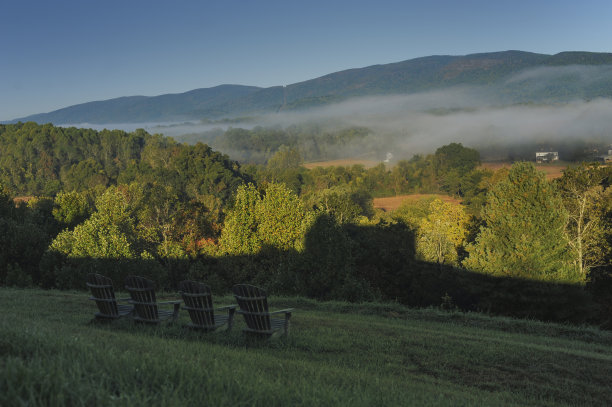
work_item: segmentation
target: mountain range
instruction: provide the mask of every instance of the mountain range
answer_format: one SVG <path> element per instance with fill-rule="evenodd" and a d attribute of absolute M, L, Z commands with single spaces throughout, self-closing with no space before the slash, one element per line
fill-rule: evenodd
<path fill-rule="evenodd" d="M 566 52 L 550 55 L 518 51 L 504 51 L 460 56 L 430 56 L 393 63 L 345 70 L 295 84 L 265 88 L 239 85 L 223 85 L 180 93 L 148 97 L 144 96 L 131 96 L 74 105 L 47 113 L 37 114 L 11 121 L 34 121 L 40 123 L 66 124 L 87 123 L 95 124 L 118 123 L 161 122 L 228 118 L 304 109 L 364 96 L 419 93 L 463 86 L 477 86 L 494 92 L 500 104 L 561 103 L 576 99 L 612 98 L 612 53 Z"/>

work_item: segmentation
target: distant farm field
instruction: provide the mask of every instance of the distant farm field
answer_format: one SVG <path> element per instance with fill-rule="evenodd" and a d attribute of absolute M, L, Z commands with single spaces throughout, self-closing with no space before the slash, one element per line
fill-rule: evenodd
<path fill-rule="evenodd" d="M 303 164 L 303 168 L 312 169 L 318 167 L 325 167 L 340 166 L 349 167 L 355 165 L 362 165 L 366 168 L 371 168 L 381 163 L 380 161 L 369 160 L 361 159 L 353 159 L 349 158 L 347 159 L 343 159 L 324 161 L 312 162 Z"/>
<path fill-rule="evenodd" d="M 536 168 L 540 171 L 544 172 L 548 180 L 559 178 L 563 175 L 563 170 L 567 169 L 567 164 L 536 164 Z M 482 167 L 487 169 L 494 170 L 498 170 L 502 168 L 507 168 L 509 169 L 512 165 L 512 163 L 504 162 L 488 162 L 482 164 Z"/>
<path fill-rule="evenodd" d="M 417 201 L 421 199 L 434 198 L 438 198 L 446 202 L 451 202 L 458 203 L 462 201 L 448 195 L 436 194 L 408 194 L 406 195 L 402 195 L 390 197 L 374 198 L 373 203 L 374 208 L 381 209 L 387 212 L 392 211 L 400 207 L 403 202 L 408 201 Z"/>
<path fill-rule="evenodd" d="M 181 405 L 246 406 L 505 406 L 612 405 L 612 333 L 588 327 L 577 327 L 428 309 L 412 309 L 393 303 L 352 304 L 337 302 L 318 302 L 303 298 L 270 298 L 274 308 L 294 307 L 290 337 L 264 341 L 245 337 L 241 330 L 245 325 L 239 317 L 232 332 L 220 331 L 207 334 L 186 329 L 188 315 L 182 310 L 178 323 L 153 326 L 138 324 L 126 319 L 109 323 L 91 322 L 95 307 L 85 292 L 0 288 L 0 405 L 5 406 L 177 406 Z M 218 305 L 232 303 L 231 297 L 219 297 Z M 163 299 L 175 298 L 177 294 L 164 294 Z"/>

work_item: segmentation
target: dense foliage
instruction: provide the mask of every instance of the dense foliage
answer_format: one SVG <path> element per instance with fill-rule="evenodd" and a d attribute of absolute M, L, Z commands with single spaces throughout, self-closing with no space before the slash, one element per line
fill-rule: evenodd
<path fill-rule="evenodd" d="M 226 291 L 237 282 L 251 282 L 281 293 L 306 295 L 317 299 L 392 300 L 415 306 L 438 306 L 564 321 L 610 323 L 608 311 L 612 307 L 610 261 L 612 236 L 611 167 L 584 165 L 568 169 L 561 178 L 551 183 L 529 163 L 517 163 L 509 170 L 481 170 L 478 151 L 455 143 L 440 147 L 435 153 L 388 165 L 303 168 L 300 147 L 278 144 L 263 164 L 242 167 L 203 143 L 190 146 L 139 130 L 132 133 L 61 128 L 23 123 L 0 127 L 0 180 L 3 185 L 0 195 L 0 285 L 82 288 L 85 274 L 95 270 L 120 282 L 129 274 L 140 274 L 155 279 L 161 287 L 173 290 L 181 279 L 190 278 L 205 281 L 216 291 Z M 393 214 L 373 209 L 372 196 L 428 192 L 451 194 L 456 200 L 408 200 Z"/>
<path fill-rule="evenodd" d="M 351 153 L 353 144 L 358 144 L 362 149 L 371 130 L 361 127 L 353 127 L 331 130 L 324 126 L 303 124 L 301 125 L 292 125 L 285 128 L 276 127 L 272 128 L 266 128 L 258 126 L 250 130 L 241 128 L 230 128 L 224 134 L 213 141 L 214 147 L 222 151 L 229 152 L 232 157 L 242 162 L 256 163 L 261 164 L 265 163 L 283 146 L 298 151 L 302 159 L 309 161 L 342 158 Z"/>
<path fill-rule="evenodd" d="M 568 215 L 559 196 L 550 183 L 546 181 L 543 173 L 538 173 L 533 163 L 518 163 L 513 166 L 507 178 L 496 184 L 487 194 L 487 204 L 483 210 L 483 219 L 484 223 L 474 244 L 468 247 L 469 257 L 463 263 L 469 269 L 482 271 L 495 275 L 536 278 L 537 279 L 559 281 L 568 280 L 573 281 L 581 279 L 574 269 L 569 266 L 569 250 L 568 243 L 564 235 L 564 228 L 567 223 Z"/>
<path fill-rule="evenodd" d="M 89 129 L 65 128 L 28 122 L 11 125 L 0 125 L 0 183 L 20 195 L 52 196 L 61 191 L 82 191 L 96 187 L 106 187 L 120 183 L 139 182 L 151 182 L 162 179 L 186 199 L 193 199 L 208 195 L 224 200 L 229 199 L 243 180 L 238 164 L 202 143 L 192 146 L 184 145 L 159 135 L 150 135 L 140 129 L 130 133 L 118 130 L 104 130 L 99 132 Z"/>

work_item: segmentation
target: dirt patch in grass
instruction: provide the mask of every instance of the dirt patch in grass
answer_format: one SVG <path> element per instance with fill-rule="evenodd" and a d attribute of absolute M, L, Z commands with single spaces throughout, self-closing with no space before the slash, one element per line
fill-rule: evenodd
<path fill-rule="evenodd" d="M 403 195 L 391 197 L 378 198 L 374 198 L 373 203 L 374 208 L 382 209 L 387 212 L 392 211 L 396 209 L 405 201 L 416 201 L 421 199 L 432 198 L 438 198 L 446 202 L 460 203 L 461 200 L 450 196 L 439 194 L 409 194 L 407 195 Z"/>
<path fill-rule="evenodd" d="M 326 167 L 337 166 L 350 167 L 354 165 L 362 165 L 366 168 L 371 168 L 381 163 L 379 161 L 360 159 L 352 159 L 343 159 L 324 161 L 312 162 L 303 164 L 304 168 L 311 169 L 318 167 Z"/>

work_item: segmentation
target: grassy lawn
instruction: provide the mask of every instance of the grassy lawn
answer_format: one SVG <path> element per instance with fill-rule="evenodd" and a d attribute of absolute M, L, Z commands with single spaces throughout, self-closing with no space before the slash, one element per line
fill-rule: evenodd
<path fill-rule="evenodd" d="M 295 307 L 290 337 L 263 341 L 246 338 L 242 333 L 243 322 L 239 316 L 232 332 L 199 333 L 182 328 L 188 317 L 182 310 L 179 322 L 158 327 L 138 325 L 126 320 L 104 323 L 91 322 L 95 307 L 86 293 L 0 288 L 0 406 L 39 405 L 227 405 L 236 406 L 265 405 L 334 405 L 361 406 L 384 405 L 612 405 L 612 333 L 595 329 L 432 310 L 414 310 L 392 304 L 372 304 L 320 303 L 301 298 L 271 298 L 272 307 Z M 216 299 L 219 306 L 233 302 L 230 297 Z"/>

